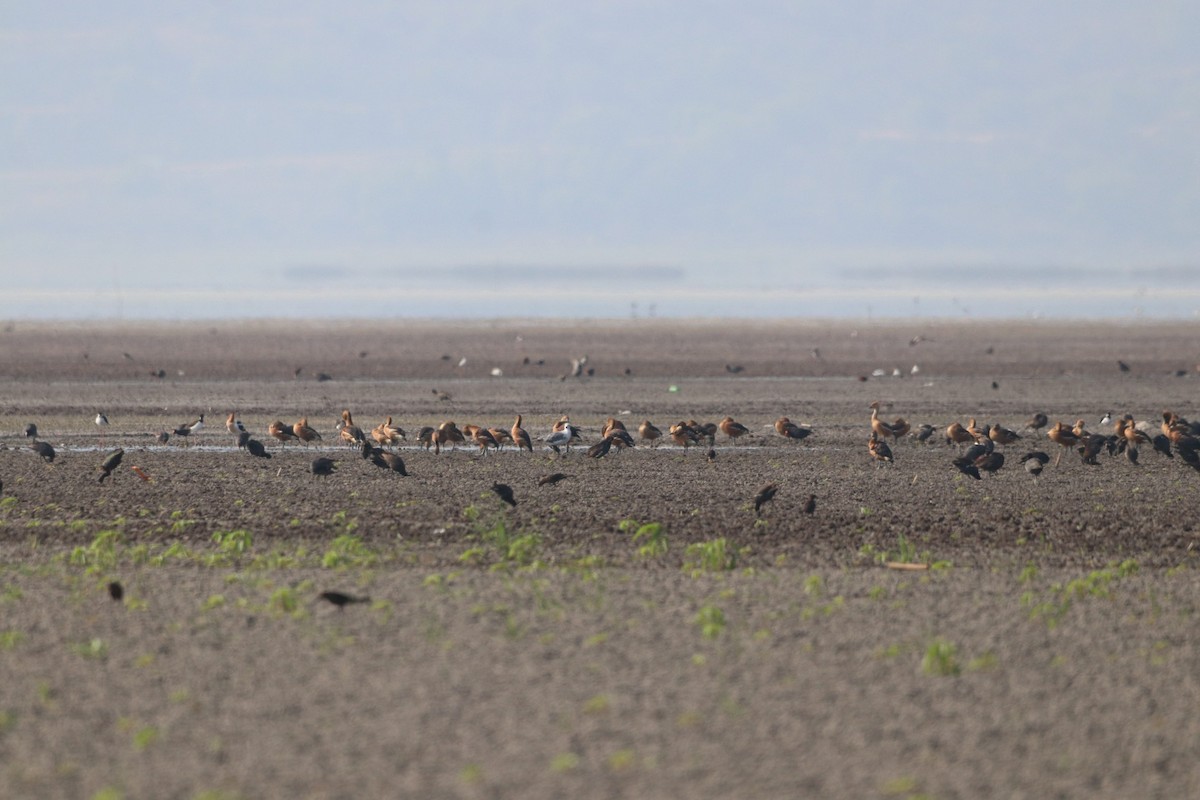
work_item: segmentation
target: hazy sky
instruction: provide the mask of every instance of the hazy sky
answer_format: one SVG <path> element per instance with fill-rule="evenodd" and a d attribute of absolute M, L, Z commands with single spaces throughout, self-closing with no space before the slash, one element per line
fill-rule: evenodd
<path fill-rule="evenodd" d="M 842 285 L 893 269 L 922 270 L 970 281 L 1039 279 L 1048 267 L 1156 270 L 1157 279 L 1200 286 L 1200 5 L 1190 2 L 515 2 L 368 3 L 86 2 L 29 3 L 1 0 L 0 19 L 0 261 L 9 290 L 260 289 L 306 280 L 347 290 L 379 280 L 425 287 L 451 267 L 531 265 L 587 272 L 606 265 L 679 269 L 693 287 L 731 278 L 744 285 Z"/>

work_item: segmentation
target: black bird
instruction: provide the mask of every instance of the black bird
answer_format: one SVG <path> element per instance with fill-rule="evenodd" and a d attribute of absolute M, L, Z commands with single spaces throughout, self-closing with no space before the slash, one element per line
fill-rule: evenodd
<path fill-rule="evenodd" d="M 992 452 L 980 457 L 974 464 L 980 470 L 994 475 L 1003 465 L 1005 460 L 1004 454 L 1000 452 Z"/>
<path fill-rule="evenodd" d="M 388 452 L 380 452 L 372 455 L 370 459 L 375 466 L 398 473 L 403 476 L 407 477 L 408 475 L 404 461 L 399 455 Z"/>
<path fill-rule="evenodd" d="M 915 435 L 916 439 L 920 442 L 924 443 L 928 441 L 936 429 L 931 424 L 922 424 Z"/>
<path fill-rule="evenodd" d="M 48 463 L 53 463 L 56 455 L 56 450 L 48 443 L 35 440 L 29 448 L 43 458 Z"/>
<path fill-rule="evenodd" d="M 964 461 L 961 459 L 956 459 L 953 464 L 961 473 L 969 476 L 977 480 L 981 480 L 981 475 L 977 466 L 972 462 Z"/>
<path fill-rule="evenodd" d="M 1027 453 L 1021 457 L 1021 462 L 1024 466 L 1025 470 L 1036 478 L 1041 474 L 1046 464 L 1050 461 L 1050 457 L 1045 453 L 1041 451 L 1033 451 Z"/>
<path fill-rule="evenodd" d="M 253 436 L 247 431 L 243 430 L 238 433 L 236 443 L 238 448 L 245 448 L 247 443 Z"/>
<path fill-rule="evenodd" d="M 311 467 L 312 474 L 316 476 L 327 476 L 333 474 L 337 462 L 332 459 L 324 457 L 320 457 L 313 460 Z"/>
<path fill-rule="evenodd" d="M 124 456 L 124 452 L 123 448 L 118 448 L 112 452 L 106 457 L 101 466 L 101 474 L 98 482 L 102 482 L 111 475 L 114 470 L 119 466 Z"/>
<path fill-rule="evenodd" d="M 710 447 L 707 451 L 705 455 L 707 461 L 711 463 L 715 461 L 717 456 L 715 449 Z"/>
<path fill-rule="evenodd" d="M 263 443 L 247 436 L 247 439 L 244 444 L 244 447 L 251 456 L 261 458 L 269 459 L 273 457 L 266 449 Z"/>
<path fill-rule="evenodd" d="M 27 438 L 36 438 L 38 434 L 38 430 L 36 424 L 32 423 L 28 423 L 25 427 L 24 433 Z"/>
<path fill-rule="evenodd" d="M 554 485 L 563 480 L 572 476 L 562 473 L 553 473 L 539 478 L 538 483 L 539 486 L 550 485 Z"/>
<path fill-rule="evenodd" d="M 1173 459 L 1173 454 L 1171 451 L 1171 444 L 1168 437 L 1161 433 L 1156 435 L 1152 439 L 1153 450 L 1169 458 Z"/>
<path fill-rule="evenodd" d="M 1125 449 L 1125 454 L 1130 463 L 1137 465 L 1138 461 L 1138 449 L 1134 446 L 1130 445 Z"/>
<path fill-rule="evenodd" d="M 491 490 L 504 502 L 513 507 L 517 506 L 517 501 L 515 500 L 511 486 L 500 483 L 493 483 Z"/>
<path fill-rule="evenodd" d="M 803 512 L 810 515 L 814 514 L 816 509 L 816 498 L 815 494 L 811 494 L 803 507 Z"/>
<path fill-rule="evenodd" d="M 589 447 L 586 454 L 588 458 L 600 459 L 606 456 L 609 452 L 611 448 L 613 440 L 611 436 L 607 436 Z"/>
<path fill-rule="evenodd" d="M 156 437 L 156 441 L 160 444 L 166 444 L 169 440 L 170 435 L 167 431 L 163 431 L 158 433 Z"/>
<path fill-rule="evenodd" d="M 340 609 L 344 608 L 347 604 L 366 603 L 370 602 L 370 597 L 366 596 L 355 596 L 333 590 L 328 590 L 320 593 L 319 598 L 328 602 Z"/>
<path fill-rule="evenodd" d="M 1083 441 L 1082 445 L 1077 448 L 1083 463 L 1090 465 L 1098 465 L 1097 457 L 1107 444 L 1107 437 L 1096 434 L 1092 434 Z"/>
<path fill-rule="evenodd" d="M 1118 360 L 1118 366 L 1119 370 L 1123 373 L 1127 373 L 1131 371 L 1131 367 L 1122 360 Z"/>
<path fill-rule="evenodd" d="M 765 485 L 759 490 L 754 499 L 755 514 L 760 516 L 762 507 L 773 499 L 778 489 L 778 485 L 772 482 Z"/>
<path fill-rule="evenodd" d="M 124 590 L 122 584 L 118 581 L 115 580 L 108 583 L 107 589 L 111 599 L 118 602 L 122 600 L 124 596 Z"/>

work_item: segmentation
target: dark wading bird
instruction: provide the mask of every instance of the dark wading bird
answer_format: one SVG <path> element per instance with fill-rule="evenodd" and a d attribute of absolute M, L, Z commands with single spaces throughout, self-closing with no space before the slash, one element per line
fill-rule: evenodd
<path fill-rule="evenodd" d="M 394 472 L 406 477 L 408 476 L 405 463 L 399 455 L 389 452 L 373 452 L 370 458 L 371 463 L 380 468 Z"/>
<path fill-rule="evenodd" d="M 352 604 L 361 604 L 370 602 L 370 596 L 356 596 L 333 590 L 328 590 L 320 593 L 319 599 L 329 602 L 340 610 L 346 606 Z"/>
<path fill-rule="evenodd" d="M 493 483 L 491 490 L 505 503 L 512 507 L 516 506 L 517 502 L 514 497 L 512 488 L 509 485 L 500 483 Z"/>
<path fill-rule="evenodd" d="M 251 456 L 259 458 L 271 459 L 272 455 L 267 451 L 263 443 L 252 438 L 247 438 L 244 444 L 245 449 Z"/>
<path fill-rule="evenodd" d="M 754 499 L 754 506 L 756 515 L 761 515 L 761 510 L 767 503 L 771 502 L 777 493 L 778 487 L 776 483 L 772 482 L 765 485 L 759 490 Z"/>
<path fill-rule="evenodd" d="M 41 442 L 34 439 L 29 448 L 39 455 L 48 463 L 53 463 L 56 456 L 56 451 L 48 442 Z"/>
<path fill-rule="evenodd" d="M 36 438 L 38 434 L 38 430 L 36 424 L 30 423 L 25 426 L 24 433 L 25 437 L 30 438 Z"/>
<path fill-rule="evenodd" d="M 1049 455 L 1041 451 L 1031 451 L 1022 456 L 1021 461 L 1026 471 L 1036 479 L 1042 472 L 1045 466 L 1050 460 Z"/>
<path fill-rule="evenodd" d="M 333 474 L 337 462 L 332 459 L 324 457 L 319 457 L 314 459 L 311 465 L 311 471 L 314 476 L 327 476 Z"/>
<path fill-rule="evenodd" d="M 538 486 L 555 485 L 559 482 L 572 476 L 562 473 L 555 473 L 543 476 L 538 481 Z"/>
<path fill-rule="evenodd" d="M 587 457 L 595 459 L 602 459 L 608 454 L 613 444 L 614 436 L 609 435 L 589 447 L 586 453 Z"/>
<path fill-rule="evenodd" d="M 103 482 L 107 478 L 119 467 L 124 455 L 124 448 L 118 448 L 109 454 L 101 464 L 101 473 L 99 477 L 99 482 Z"/>
<path fill-rule="evenodd" d="M 115 580 L 108 583 L 107 588 L 110 598 L 114 601 L 120 602 L 124 596 L 124 590 L 122 584 L 118 581 Z"/>
<path fill-rule="evenodd" d="M 814 514 L 816 509 L 816 495 L 811 493 L 803 508 L 803 512 L 810 515 Z"/>

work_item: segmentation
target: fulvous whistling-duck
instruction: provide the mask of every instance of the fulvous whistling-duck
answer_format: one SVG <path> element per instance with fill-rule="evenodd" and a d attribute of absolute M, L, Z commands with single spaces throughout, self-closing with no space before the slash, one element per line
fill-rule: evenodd
<path fill-rule="evenodd" d="M 346 443 L 352 446 L 359 446 L 367 440 L 361 428 L 354 424 L 351 413 L 347 408 L 341 414 L 341 423 L 339 427 L 339 437 Z"/>
<path fill-rule="evenodd" d="M 639 427 L 639 435 L 643 439 L 650 442 L 652 447 L 657 446 L 657 440 L 661 438 L 662 432 L 648 420 L 644 420 Z"/>
<path fill-rule="evenodd" d="M 521 426 L 522 416 L 518 414 L 510 432 L 512 440 L 519 451 L 523 449 L 531 453 L 533 452 L 531 440 L 527 432 Z"/>
<path fill-rule="evenodd" d="M 962 426 L 959 422 L 955 421 L 948 426 L 946 430 L 946 439 L 948 444 L 959 445 L 974 441 L 974 438 L 968 430 Z"/>
<path fill-rule="evenodd" d="M 896 440 L 908 435 L 911 430 L 911 425 L 903 418 L 897 417 L 890 425 L 893 438 Z"/>
<path fill-rule="evenodd" d="M 740 423 L 736 422 L 732 417 L 726 415 L 718 424 L 719 430 L 732 440 L 735 440 L 749 433 L 749 429 Z"/>
<path fill-rule="evenodd" d="M 499 444 L 489 430 L 475 425 L 471 437 L 474 442 L 480 449 L 481 455 L 486 455 L 489 447 L 493 449 L 498 449 Z"/>
<path fill-rule="evenodd" d="M 701 434 L 685 422 L 682 421 L 670 426 L 669 431 L 670 437 L 674 443 L 685 448 L 685 453 L 691 445 L 699 442 L 701 438 Z"/>
<path fill-rule="evenodd" d="M 464 434 L 457 426 L 453 420 L 443 422 L 438 428 L 438 432 L 441 436 L 441 442 L 443 445 L 448 444 L 453 447 L 460 443 L 465 443 L 465 438 Z"/>
<path fill-rule="evenodd" d="M 605 437 L 614 430 L 626 430 L 623 422 L 612 417 L 608 417 L 602 427 L 600 433 L 601 437 Z"/>
<path fill-rule="evenodd" d="M 994 423 L 988 430 L 988 436 L 990 440 L 999 445 L 1008 445 L 1013 443 L 1021 438 L 1015 431 L 1003 427 L 998 423 Z"/>
<path fill-rule="evenodd" d="M 802 440 L 812 434 L 812 430 L 795 424 L 788 417 L 784 416 L 775 421 L 774 426 L 777 433 L 785 438 L 792 439 L 798 441 Z"/>
<path fill-rule="evenodd" d="M 890 424 L 879 418 L 878 413 L 881 405 L 879 401 L 874 401 L 869 406 L 872 410 L 870 423 L 872 431 L 878 441 L 890 436 L 895 435 Z"/>
<path fill-rule="evenodd" d="M 1068 427 L 1059 420 L 1047 432 L 1047 436 L 1050 440 L 1059 445 L 1065 450 L 1076 446 L 1079 442 L 1079 438 L 1072 429 Z M 1062 454 L 1061 450 L 1054 462 L 1056 466 L 1060 463 Z"/>
<path fill-rule="evenodd" d="M 296 438 L 295 434 L 292 428 L 287 426 L 281 421 L 277 421 L 271 422 L 268 428 L 269 435 L 286 444 L 288 441 Z"/>
<path fill-rule="evenodd" d="M 970 418 L 965 430 L 977 443 L 988 439 L 988 433 L 986 429 L 981 429 L 977 427 L 976 418 Z"/>
<path fill-rule="evenodd" d="M 408 476 L 405 464 L 402 458 L 397 454 L 390 452 L 380 451 L 371 453 L 370 460 L 374 465 L 383 469 L 392 471 L 406 477 Z"/>
<path fill-rule="evenodd" d="M 307 417 L 303 417 L 293 425 L 292 429 L 295 437 L 307 445 L 308 443 L 321 440 L 322 438 L 320 434 L 308 424 Z"/>

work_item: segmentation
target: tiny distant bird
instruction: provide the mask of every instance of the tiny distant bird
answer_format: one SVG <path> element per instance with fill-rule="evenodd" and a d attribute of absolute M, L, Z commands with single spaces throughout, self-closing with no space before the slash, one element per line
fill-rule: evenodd
<path fill-rule="evenodd" d="M 53 463 L 56 456 L 56 452 L 52 446 L 48 443 L 35 440 L 29 448 L 39 455 L 48 463 Z"/>
<path fill-rule="evenodd" d="M 261 442 L 252 438 L 247 438 L 244 446 L 248 453 L 253 457 L 269 459 L 273 456 L 266 450 L 265 445 Z"/>
<path fill-rule="evenodd" d="M 30 423 L 25 426 L 24 434 L 26 438 L 36 438 L 38 434 L 38 430 L 36 424 Z"/>
<path fill-rule="evenodd" d="M 514 497 L 512 488 L 509 485 L 500 483 L 493 483 L 491 490 L 504 502 L 513 507 L 517 506 L 517 502 Z"/>
<path fill-rule="evenodd" d="M 992 381 L 991 386 L 992 390 L 998 390 L 1000 387 L 998 382 L 996 381 Z"/>
<path fill-rule="evenodd" d="M 714 462 L 716 460 L 717 454 L 714 448 L 709 448 L 706 452 L 705 456 L 707 461 L 710 463 Z"/>
<path fill-rule="evenodd" d="M 816 495 L 811 493 L 803 508 L 803 512 L 810 515 L 814 514 L 816 509 Z"/>
<path fill-rule="evenodd" d="M 122 600 L 124 596 L 124 590 L 122 584 L 118 581 L 115 580 L 108 583 L 107 587 L 110 598 L 114 601 L 118 602 Z"/>
<path fill-rule="evenodd" d="M 118 448 L 109 454 L 102 463 L 101 468 L 101 474 L 98 482 L 102 482 L 112 474 L 115 469 L 119 466 L 124 456 L 124 452 L 123 448 Z"/>
<path fill-rule="evenodd" d="M 370 597 L 366 596 L 355 596 L 341 592 L 332 590 L 328 590 L 320 593 L 319 598 L 330 603 L 339 609 L 343 609 L 346 605 L 370 602 Z"/>
<path fill-rule="evenodd" d="M 1118 360 L 1118 367 L 1121 373 L 1127 373 L 1131 371 L 1130 366 L 1122 360 Z"/>
<path fill-rule="evenodd" d="M 538 481 L 538 486 L 555 485 L 559 482 L 572 476 L 562 473 L 553 473 L 553 474 L 542 476 Z"/>
<path fill-rule="evenodd" d="M 312 461 L 311 467 L 311 471 L 314 476 L 327 476 L 333 474 L 337 462 L 332 459 L 324 457 L 318 457 Z"/>
<path fill-rule="evenodd" d="M 756 515 L 760 515 L 763 506 L 772 501 L 778 489 L 778 485 L 772 482 L 765 485 L 759 490 L 754 499 L 754 506 Z"/>
<path fill-rule="evenodd" d="M 160 444 L 165 444 L 169 441 L 170 435 L 167 431 L 162 431 L 156 435 L 155 440 Z"/>

